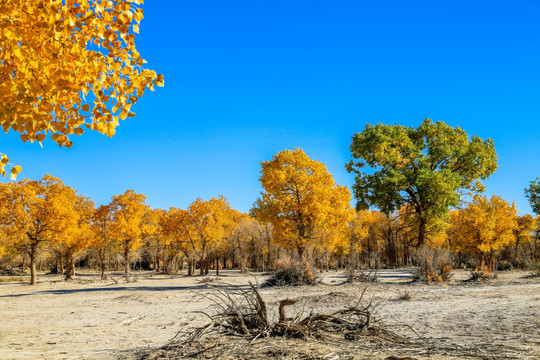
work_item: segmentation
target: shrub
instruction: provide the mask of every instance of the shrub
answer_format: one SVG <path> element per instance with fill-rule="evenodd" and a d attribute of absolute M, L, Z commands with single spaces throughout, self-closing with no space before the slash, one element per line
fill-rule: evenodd
<path fill-rule="evenodd" d="M 262 287 L 287 286 L 313 285 L 318 282 L 317 276 L 314 275 L 314 271 L 311 266 L 307 263 L 291 262 L 293 263 L 288 264 L 274 272 L 262 285 Z"/>
<path fill-rule="evenodd" d="M 468 279 L 464 281 L 467 282 L 472 282 L 489 280 L 497 278 L 497 274 L 494 272 L 489 272 L 488 268 L 484 266 L 479 266 L 472 271 L 471 272 L 471 277 Z"/>
<path fill-rule="evenodd" d="M 433 282 L 440 282 L 447 281 L 451 278 L 453 269 L 452 265 L 453 259 L 453 255 L 450 251 L 442 249 L 436 249 L 428 247 L 423 247 L 416 251 L 413 257 L 414 261 L 418 267 L 413 275 L 413 279 L 416 281 Z"/>

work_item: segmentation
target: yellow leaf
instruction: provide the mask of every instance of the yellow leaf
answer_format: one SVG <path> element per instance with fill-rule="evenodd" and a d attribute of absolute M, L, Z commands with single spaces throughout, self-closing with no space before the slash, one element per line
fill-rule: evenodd
<path fill-rule="evenodd" d="M 164 85 L 164 78 L 162 74 L 158 74 L 155 80 L 154 79 L 154 84 L 158 86 L 163 87 Z"/>
<path fill-rule="evenodd" d="M 21 172 L 22 168 L 18 165 L 16 166 L 14 166 L 11 170 L 10 179 L 12 180 L 16 180 L 17 175 Z"/>

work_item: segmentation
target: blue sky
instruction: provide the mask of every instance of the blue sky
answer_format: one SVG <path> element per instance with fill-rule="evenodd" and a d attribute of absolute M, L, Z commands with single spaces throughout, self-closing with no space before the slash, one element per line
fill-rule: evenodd
<path fill-rule="evenodd" d="M 416 126 L 426 117 L 462 127 L 469 133 L 494 140 L 499 159 L 499 169 L 485 182 L 487 195 L 498 194 L 509 201 L 515 200 L 520 213 L 531 212 L 522 191 L 540 172 L 540 1 L 263 1 L 147 0 L 143 7 L 145 17 L 135 44 L 150 68 L 165 75 L 165 87 L 145 94 L 132 109 L 138 116 L 122 122 L 114 138 L 88 132 L 74 141 L 72 149 L 60 149 L 50 141 L 45 141 L 43 150 L 38 144 L 23 144 L 14 132 L 1 136 L 0 149 L 23 167 L 22 177 L 39 178 L 48 172 L 101 204 L 130 188 L 143 193 L 152 207 L 186 207 L 198 197 L 209 198 L 222 193 L 237 210 L 248 211 L 261 190 L 259 184 L 260 162 L 285 149 L 303 148 L 311 158 L 324 162 L 338 183 L 351 186 L 354 177 L 343 169 L 348 159 L 351 136 L 370 122 Z"/>

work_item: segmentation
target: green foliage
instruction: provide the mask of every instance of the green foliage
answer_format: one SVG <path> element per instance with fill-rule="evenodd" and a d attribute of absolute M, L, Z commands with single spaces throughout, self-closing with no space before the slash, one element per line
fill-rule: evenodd
<path fill-rule="evenodd" d="M 362 161 L 351 162 L 347 165 L 347 171 L 356 173 L 355 183 L 353 189 L 359 209 L 375 206 L 388 215 L 406 206 L 413 207 L 419 227 L 418 246 L 425 244 L 427 228 L 433 221 L 445 217 L 449 208 L 458 205 L 464 192 L 481 192 L 485 189 L 479 179 L 484 180 L 497 169 L 497 158 L 492 139 L 483 140 L 475 135 L 470 138 L 464 130 L 458 127 L 452 127 L 440 121 L 435 122 L 426 118 L 417 129 L 400 125 L 368 124 L 362 132 L 354 135 L 350 148 L 353 159 Z M 371 167 L 371 172 L 363 171 L 366 166 Z"/>
<path fill-rule="evenodd" d="M 540 177 L 535 180 L 530 182 L 530 183 L 529 187 L 525 189 L 525 193 L 528 200 L 532 209 L 535 214 L 540 215 Z"/>

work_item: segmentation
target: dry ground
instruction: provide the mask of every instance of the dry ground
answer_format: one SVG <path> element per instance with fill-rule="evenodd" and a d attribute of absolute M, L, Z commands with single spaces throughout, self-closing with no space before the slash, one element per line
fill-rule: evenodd
<path fill-rule="evenodd" d="M 135 283 L 100 281 L 96 274 L 79 274 L 75 280 L 65 283 L 58 275 L 41 275 L 35 287 L 19 282 L 4 282 L 8 277 L 0 277 L 0 359 L 98 359 L 181 358 L 173 346 L 163 349 L 177 333 L 205 324 L 207 320 L 198 310 L 212 312 L 211 301 L 204 297 L 213 291 L 212 286 L 247 285 L 249 281 L 261 282 L 265 276 L 241 274 L 237 271 L 224 271 L 217 281 L 205 282 L 203 277 L 172 276 L 141 273 Z M 414 341 L 410 346 L 373 342 L 260 339 L 252 343 L 236 338 L 223 339 L 218 347 L 199 356 L 203 358 L 216 358 L 349 359 L 384 359 L 390 356 L 424 359 L 494 358 L 540 359 L 540 278 L 525 278 L 527 272 L 501 272 L 496 280 L 479 283 L 462 283 L 469 273 L 458 271 L 448 284 L 408 284 L 409 276 L 407 270 L 385 270 L 379 273 L 381 282 L 369 285 L 365 297 L 380 305 L 378 315 L 392 330 Z M 366 284 L 342 284 L 344 276 L 337 272 L 324 273 L 323 284 L 312 286 L 261 289 L 261 294 L 274 314 L 278 301 L 289 297 L 299 301 L 286 310 L 290 313 L 315 311 L 324 312 L 355 302 Z M 398 299 L 404 293 L 412 295 L 410 301 Z M 410 325 L 417 334 L 402 324 Z"/>

